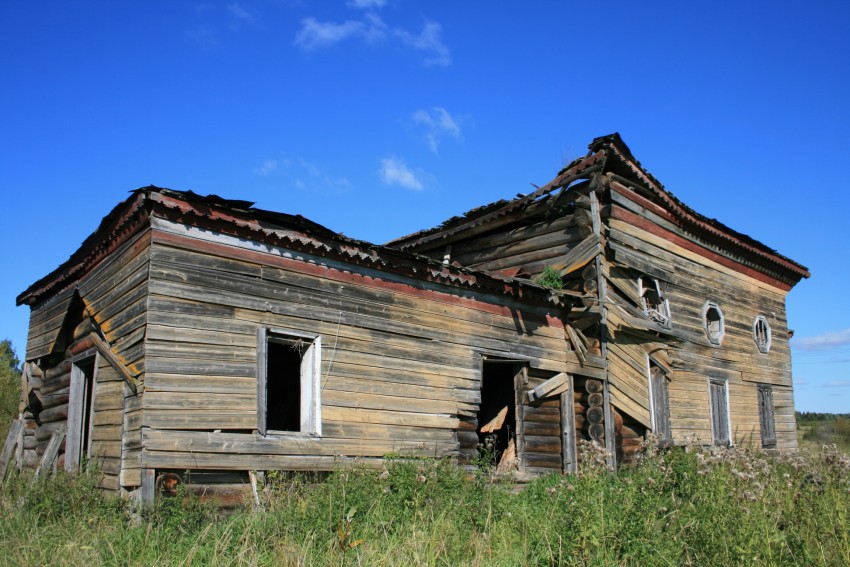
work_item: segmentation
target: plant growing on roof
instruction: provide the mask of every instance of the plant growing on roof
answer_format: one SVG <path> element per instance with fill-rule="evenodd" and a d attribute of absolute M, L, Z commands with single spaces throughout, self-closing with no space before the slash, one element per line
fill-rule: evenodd
<path fill-rule="evenodd" d="M 563 281 L 559 270 L 552 266 L 546 266 L 538 277 L 533 281 L 537 284 L 551 289 L 563 289 Z"/>

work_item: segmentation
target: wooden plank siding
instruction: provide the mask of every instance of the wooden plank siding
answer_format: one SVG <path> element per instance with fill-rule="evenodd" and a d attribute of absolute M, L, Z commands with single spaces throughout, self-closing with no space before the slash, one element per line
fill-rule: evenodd
<path fill-rule="evenodd" d="M 83 319 L 90 316 L 109 342 L 111 350 L 119 362 L 139 373 L 143 368 L 145 323 L 144 314 L 147 295 L 150 242 L 150 232 L 143 232 L 125 243 L 82 278 L 72 287 L 61 292 L 52 300 L 34 310 L 31 319 L 31 338 L 34 331 L 40 337 L 51 336 L 50 342 L 28 351 L 27 356 L 34 356 L 42 364 L 43 378 L 29 383 L 43 408 L 39 415 L 40 425 L 31 417 L 36 442 L 35 455 L 41 456 L 53 431 L 67 424 L 69 409 L 72 346 L 70 337 L 59 337 L 63 330 L 68 332 L 66 320 L 79 315 L 69 312 L 74 294 L 78 294 L 84 307 Z M 89 445 L 86 449 L 88 466 L 93 468 L 102 488 L 116 491 L 124 484 L 121 462 L 138 460 L 139 446 L 133 448 L 128 439 L 140 435 L 139 426 L 127 426 L 124 409 L 127 401 L 136 397 L 116 370 L 103 356 L 97 356 L 96 378 L 93 385 Z M 55 349 L 67 340 L 69 349 L 65 354 Z M 58 322 L 58 327 L 44 330 L 45 321 Z M 64 467 L 64 444 L 57 463 Z M 75 344 L 85 342 L 82 336 Z"/>
<path fill-rule="evenodd" d="M 607 219 L 611 267 L 609 271 L 610 283 L 630 303 L 636 299 L 630 290 L 640 273 L 659 279 L 669 302 L 672 321 L 671 336 L 666 338 L 674 368 L 669 381 L 670 415 L 673 438 L 678 444 L 693 439 L 706 444 L 711 444 L 711 429 L 708 380 L 712 376 L 728 381 L 731 442 L 761 445 L 757 393 L 759 384 L 774 384 L 776 393 L 790 391 L 791 383 L 790 353 L 785 305 L 785 291 L 687 249 L 617 218 L 616 207 L 621 206 L 633 213 L 642 212 L 622 195 L 613 192 L 614 208 L 611 217 Z M 777 449 L 796 449 L 796 435 L 793 425 L 793 400 L 788 396 L 775 410 Z M 725 333 L 721 345 L 711 345 L 704 331 L 703 308 L 708 300 L 719 305 L 724 315 Z M 771 326 L 772 344 L 768 353 L 760 353 L 753 336 L 753 323 L 758 315 L 763 315 Z M 637 374 L 635 365 L 615 362 L 632 381 L 636 391 L 644 392 L 647 376 Z M 683 231 L 665 221 L 664 228 L 685 236 Z M 621 349 L 614 347 L 609 350 L 615 357 L 622 358 Z M 643 398 L 633 401 L 642 406 Z M 651 213 L 643 211 L 645 217 L 652 217 Z M 640 416 L 627 412 L 640 421 Z"/>
<path fill-rule="evenodd" d="M 528 364 L 530 385 L 563 370 L 567 361 L 578 364 L 578 358 L 565 353 L 563 326 L 558 309 L 523 305 L 505 297 L 411 278 L 309 254 L 253 243 L 239 243 L 222 235 L 194 233 L 186 227 L 157 220 L 151 255 L 145 358 L 145 394 L 140 419 L 143 430 L 141 467 L 147 468 L 327 470 L 351 458 L 371 460 L 391 453 L 460 457 L 462 421 L 475 417 L 481 398 L 481 356 L 484 351 Z M 257 367 L 257 328 L 321 336 L 321 436 L 294 434 L 258 436 Z M 560 410 L 556 400 L 527 406 L 526 461 L 529 470 L 561 470 Z"/>

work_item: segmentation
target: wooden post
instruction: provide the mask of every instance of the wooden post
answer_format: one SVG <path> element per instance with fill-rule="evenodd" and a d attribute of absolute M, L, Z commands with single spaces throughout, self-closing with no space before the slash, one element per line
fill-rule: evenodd
<path fill-rule="evenodd" d="M 42 475 L 46 476 L 47 472 L 54 469 L 54 464 L 62 442 L 65 438 L 66 431 L 64 425 L 53 432 L 50 439 L 41 461 L 35 472 L 34 482 L 38 480 Z"/>
<path fill-rule="evenodd" d="M 562 458 L 563 472 L 575 474 L 577 471 L 577 446 L 575 420 L 574 395 L 574 384 L 572 375 L 568 373 L 567 378 L 568 388 L 566 392 L 562 393 L 560 397 L 561 422 L 562 432 Z"/>
<path fill-rule="evenodd" d="M 609 383 L 608 338 L 608 315 L 606 285 L 602 263 L 602 254 L 598 254 L 595 259 L 597 278 L 597 294 L 601 309 L 600 333 L 601 349 L 604 362 L 605 376 L 603 387 L 604 434 L 608 465 L 613 468 L 617 466 L 616 455 L 614 421 L 611 409 Z M 596 191 L 590 191 L 591 215 L 594 233 L 601 240 L 601 224 L 600 209 Z"/>
<path fill-rule="evenodd" d="M 141 468 L 141 486 L 140 497 L 142 506 L 152 505 L 154 503 L 155 491 L 155 469 L 149 468 Z"/>
<path fill-rule="evenodd" d="M 23 446 L 23 419 L 17 419 L 12 422 L 0 457 L 0 487 L 5 479 L 9 463 L 14 453 L 17 457 L 18 451 L 15 449 Z"/>

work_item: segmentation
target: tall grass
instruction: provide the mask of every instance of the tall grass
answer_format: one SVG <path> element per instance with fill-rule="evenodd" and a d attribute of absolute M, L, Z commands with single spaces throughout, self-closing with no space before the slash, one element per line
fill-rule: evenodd
<path fill-rule="evenodd" d="M 494 482 L 485 471 L 471 475 L 447 461 L 388 460 L 384 470 L 338 470 L 321 481 L 299 475 L 270 478 L 263 491 L 263 510 L 244 509 L 226 516 L 191 499 L 163 499 L 138 522 L 131 521 L 126 501 L 102 495 L 91 478 L 60 475 L 33 486 L 22 477 L 0 495 L 0 564 L 143 565 L 589 565 L 850 565 L 850 458 L 831 449 L 812 455 L 773 456 L 743 449 L 707 453 L 694 446 L 661 453 L 649 450 L 640 464 L 610 474 L 603 466 L 589 465 L 577 476 L 550 475 L 518 488 L 510 482 Z"/>

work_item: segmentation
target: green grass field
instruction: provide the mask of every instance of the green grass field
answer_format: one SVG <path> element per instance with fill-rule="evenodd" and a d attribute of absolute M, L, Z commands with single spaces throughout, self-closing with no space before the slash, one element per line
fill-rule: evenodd
<path fill-rule="evenodd" d="M 257 511 L 247 508 L 226 516 L 189 499 L 164 499 L 135 522 L 124 500 L 103 495 L 89 478 L 60 475 L 34 487 L 24 477 L 12 481 L 0 495 L 0 564 L 21 565 L 60 564 L 76 565 L 612 565 L 849 565 L 850 557 L 850 458 L 833 450 L 778 456 L 742 449 L 710 453 L 693 446 L 660 453 L 650 450 L 642 463 L 613 473 L 589 466 L 578 476 L 551 475 L 517 489 L 512 483 L 494 483 L 485 471 L 474 475 L 460 470 L 452 462 L 389 460 L 385 470 L 339 470 L 319 484 L 297 476 L 270 480 L 263 493 L 264 509 Z"/>

